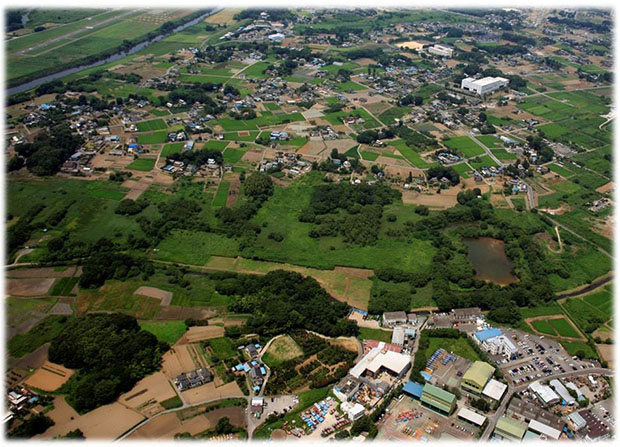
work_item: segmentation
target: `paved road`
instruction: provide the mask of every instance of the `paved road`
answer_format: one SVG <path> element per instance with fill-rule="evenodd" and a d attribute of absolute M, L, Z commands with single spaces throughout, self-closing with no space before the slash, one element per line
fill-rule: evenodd
<path fill-rule="evenodd" d="M 531 382 L 515 387 L 510 384 L 501 404 L 495 412 L 494 414 L 488 417 L 489 421 L 486 428 L 480 438 L 480 440 L 487 440 L 490 436 L 494 429 L 498 419 L 504 414 L 513 393 L 525 390 Z M 603 368 L 589 368 L 576 371 L 564 372 L 566 373 L 553 374 L 544 378 L 546 380 L 559 379 L 561 378 L 579 376 L 593 374 L 601 374 L 611 376 L 614 374 L 612 370 Z"/>

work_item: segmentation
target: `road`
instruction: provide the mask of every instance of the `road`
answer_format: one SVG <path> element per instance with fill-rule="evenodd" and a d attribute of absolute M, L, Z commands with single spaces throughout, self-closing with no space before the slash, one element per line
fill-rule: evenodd
<path fill-rule="evenodd" d="M 471 139 L 483 148 L 485 151 L 495 163 L 499 166 L 503 166 L 508 163 L 505 163 L 501 162 L 492 152 L 489 148 L 475 137 L 471 135 L 469 135 L 470 139 Z"/>
<path fill-rule="evenodd" d="M 516 387 L 509 385 L 508 389 L 501 404 L 492 416 L 488 416 L 489 421 L 483 433 L 480 438 L 480 440 L 487 440 L 492 433 L 499 418 L 504 414 L 513 393 L 524 391 L 529 385 L 532 382 Z M 612 370 L 603 368 L 589 368 L 577 371 L 565 372 L 566 373 L 553 374 L 544 378 L 546 380 L 558 379 L 568 377 L 572 377 L 593 374 L 601 374 L 611 376 L 614 374 Z"/>

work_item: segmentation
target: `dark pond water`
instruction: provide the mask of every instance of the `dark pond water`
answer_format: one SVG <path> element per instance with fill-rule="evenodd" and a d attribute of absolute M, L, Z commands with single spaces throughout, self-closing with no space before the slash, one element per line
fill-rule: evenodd
<path fill-rule="evenodd" d="M 464 239 L 464 243 L 468 246 L 468 259 L 472 264 L 476 272 L 475 279 L 493 282 L 502 285 L 506 285 L 520 280 L 511 273 L 513 266 L 512 262 L 506 255 L 503 241 L 497 239 L 486 237 L 480 238 L 470 238 Z"/>

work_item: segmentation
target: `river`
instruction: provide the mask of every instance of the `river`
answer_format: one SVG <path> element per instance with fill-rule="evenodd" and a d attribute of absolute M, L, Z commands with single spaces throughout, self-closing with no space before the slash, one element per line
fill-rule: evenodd
<path fill-rule="evenodd" d="M 207 17 L 220 11 L 223 8 L 215 8 L 210 11 L 188 22 L 181 25 L 167 33 L 161 34 L 151 39 L 138 44 L 126 51 L 117 53 L 93 63 L 67 69 L 48 75 L 42 77 L 17 86 L 12 87 L 7 89 L 7 95 L 10 95 L 32 89 L 42 84 L 91 68 L 109 63 L 137 52 L 158 41 L 173 34 L 196 24 L 203 20 Z"/>

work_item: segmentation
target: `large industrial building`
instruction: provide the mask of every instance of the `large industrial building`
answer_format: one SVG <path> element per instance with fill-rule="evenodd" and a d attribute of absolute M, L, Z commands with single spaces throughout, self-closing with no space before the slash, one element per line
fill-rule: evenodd
<path fill-rule="evenodd" d="M 500 417 L 495 427 L 494 435 L 499 437 L 503 439 L 515 441 L 521 441 L 525 435 L 528 428 L 528 426 L 512 418 L 508 417 L 504 415 L 505 416 Z"/>
<path fill-rule="evenodd" d="M 462 80 L 461 84 L 461 88 L 469 91 L 474 92 L 482 96 L 488 94 L 505 87 L 509 85 L 509 80 L 505 78 L 497 77 L 486 77 L 481 79 L 470 78 L 466 78 Z"/>
<path fill-rule="evenodd" d="M 422 391 L 421 403 L 426 407 L 446 416 L 452 413 L 456 406 L 456 396 L 451 393 L 433 385 L 426 383 Z"/>
<path fill-rule="evenodd" d="M 463 390 L 479 396 L 481 395 L 483 390 L 493 375 L 494 371 L 495 371 L 493 367 L 487 363 L 479 361 L 475 361 L 464 374 L 461 383 L 461 387 Z"/>
<path fill-rule="evenodd" d="M 411 360 L 409 356 L 388 350 L 383 348 L 384 343 L 380 343 L 378 347 L 372 349 L 350 370 L 349 374 L 355 378 L 359 378 L 363 376 L 371 377 L 375 377 L 383 371 L 387 371 L 394 376 L 401 377 L 408 371 L 411 365 Z"/>

